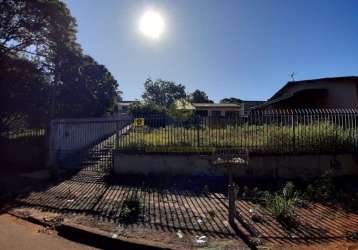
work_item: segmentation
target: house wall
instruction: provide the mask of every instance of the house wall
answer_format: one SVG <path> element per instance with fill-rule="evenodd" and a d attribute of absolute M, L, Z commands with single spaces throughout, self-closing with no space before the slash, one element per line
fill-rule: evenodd
<path fill-rule="evenodd" d="M 324 98 L 320 98 L 320 100 L 317 100 L 319 104 L 319 108 L 350 108 L 358 105 L 357 86 L 358 83 L 353 80 L 346 79 L 348 80 L 339 80 L 335 81 L 331 80 L 327 81 L 324 80 L 312 82 L 295 84 L 287 89 L 280 97 L 283 96 L 295 93 L 295 92 L 307 89 L 316 89 L 318 88 L 327 89 L 327 94 Z"/>
<path fill-rule="evenodd" d="M 201 107 L 196 107 L 195 110 L 198 111 L 208 111 L 208 116 L 213 116 L 213 112 L 218 111 L 220 112 L 221 116 L 225 116 L 226 112 L 229 111 L 240 112 L 240 107 L 238 106 L 239 107 L 235 107 L 215 108 L 217 107 L 213 108 L 209 107 L 205 108 Z"/>

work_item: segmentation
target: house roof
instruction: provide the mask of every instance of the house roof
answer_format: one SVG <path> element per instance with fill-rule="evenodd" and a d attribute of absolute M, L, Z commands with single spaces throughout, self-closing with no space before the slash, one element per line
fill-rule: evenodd
<path fill-rule="evenodd" d="M 269 97 L 268 102 L 277 99 L 285 90 L 294 85 L 301 84 L 318 82 L 319 81 L 328 81 L 347 80 L 354 80 L 358 81 L 358 76 L 347 76 L 343 77 L 336 77 L 322 78 L 306 80 L 298 81 L 289 81 L 270 98 Z"/>
<path fill-rule="evenodd" d="M 219 103 L 192 103 L 192 105 L 196 108 L 200 107 L 201 108 L 239 108 L 240 106 L 239 104 Z"/>
<path fill-rule="evenodd" d="M 320 88 L 313 88 L 311 89 L 306 89 L 298 91 L 293 93 L 287 94 L 277 98 L 273 99 L 271 99 L 261 104 L 254 107 L 255 109 L 258 108 L 258 109 L 280 102 L 285 101 L 299 95 L 311 94 L 324 93 L 328 90 Z"/>
<path fill-rule="evenodd" d="M 122 101 L 118 102 L 118 105 L 123 106 L 128 106 L 133 103 L 140 102 L 138 101 Z"/>
<path fill-rule="evenodd" d="M 179 99 L 181 100 L 176 100 L 175 103 L 176 109 L 185 110 L 193 110 L 195 109 L 191 103 L 183 99 Z"/>

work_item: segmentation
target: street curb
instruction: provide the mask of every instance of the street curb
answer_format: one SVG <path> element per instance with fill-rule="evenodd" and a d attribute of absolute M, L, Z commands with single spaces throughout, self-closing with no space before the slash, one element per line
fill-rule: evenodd
<path fill-rule="evenodd" d="M 109 236 L 109 233 L 96 229 L 72 223 L 66 222 L 61 223 L 55 225 L 30 215 L 24 215 L 8 211 L 7 213 L 17 218 L 28 221 L 35 224 L 47 227 L 53 227 L 57 231 L 59 236 L 63 237 L 72 241 L 104 249 L 110 249 L 114 248 L 123 249 L 133 249 L 166 250 L 175 249 L 169 247 L 166 245 L 155 242 L 150 241 L 141 239 L 129 239 L 124 237 L 118 236 L 115 238 Z"/>

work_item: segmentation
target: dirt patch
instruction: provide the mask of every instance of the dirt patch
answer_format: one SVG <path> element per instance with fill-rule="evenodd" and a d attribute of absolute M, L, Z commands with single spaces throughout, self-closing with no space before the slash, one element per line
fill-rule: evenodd
<path fill-rule="evenodd" d="M 7 214 L 2 214 L 4 215 L 0 215 L 0 249 L 48 249 L 50 245 L 52 249 L 95 249 L 90 247 L 80 244 L 72 242 L 61 237 L 57 236 L 57 232 L 49 229 L 45 227 L 31 223 Z"/>
<path fill-rule="evenodd" d="M 289 248 L 283 248 L 281 249 L 298 250 L 319 250 L 317 249 L 324 250 L 358 250 L 358 243 L 340 242 L 331 242 L 333 243 L 324 244 L 304 245 L 288 247 Z"/>
<path fill-rule="evenodd" d="M 19 225 L 25 227 L 29 232 L 36 233 L 43 229 L 43 226 L 37 225 L 18 218 L 14 216 L 6 214 L 2 214 L 4 215 L 1 215 L 1 220 L 4 224 L 8 223 L 10 224 Z"/>

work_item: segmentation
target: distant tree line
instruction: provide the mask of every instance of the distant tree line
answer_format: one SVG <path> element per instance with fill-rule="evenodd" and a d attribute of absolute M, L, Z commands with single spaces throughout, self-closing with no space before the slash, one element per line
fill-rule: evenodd
<path fill-rule="evenodd" d="M 196 90 L 192 93 L 187 93 L 184 85 L 176 83 L 177 82 L 159 79 L 154 81 L 149 78 L 144 83 L 144 92 L 142 96 L 142 102 L 136 102 L 131 105 L 130 108 L 131 113 L 135 115 L 144 114 L 157 114 L 164 115 L 168 114 L 174 104 L 178 100 L 185 101 L 189 103 L 214 103 L 208 97 L 204 91 Z"/>
<path fill-rule="evenodd" d="M 225 98 L 221 100 L 220 99 L 220 103 L 236 104 L 239 104 L 243 102 L 241 99 L 233 97 L 229 98 Z"/>
<path fill-rule="evenodd" d="M 208 96 L 204 91 L 197 89 L 191 93 L 187 93 L 184 85 L 176 83 L 177 82 L 159 79 L 154 81 L 150 78 L 145 81 L 144 86 L 144 92 L 142 96 L 142 101 L 134 102 L 130 107 L 131 113 L 135 115 L 148 114 L 167 115 L 173 112 L 173 106 L 177 100 L 184 101 L 190 103 L 214 103 Z M 229 98 L 225 98 L 220 101 L 220 103 L 229 103 L 240 104 L 243 100 L 233 97 Z"/>
<path fill-rule="evenodd" d="M 71 15 L 69 10 L 63 2 L 58 0 L 0 0 L 0 135 L 7 131 L 25 126 L 30 127 L 45 127 L 51 118 L 70 118 L 102 116 L 115 112 L 118 95 L 118 83 L 104 65 L 99 64 L 91 57 L 83 53 L 80 45 L 76 40 L 76 20 Z"/>

